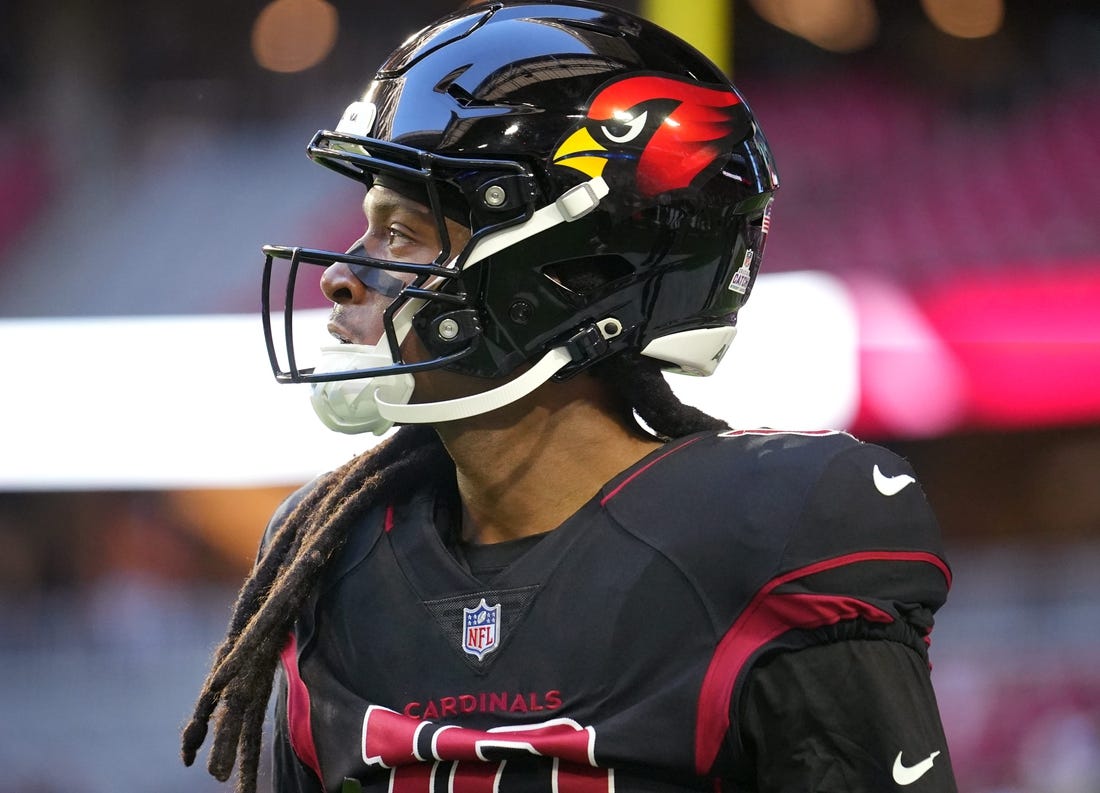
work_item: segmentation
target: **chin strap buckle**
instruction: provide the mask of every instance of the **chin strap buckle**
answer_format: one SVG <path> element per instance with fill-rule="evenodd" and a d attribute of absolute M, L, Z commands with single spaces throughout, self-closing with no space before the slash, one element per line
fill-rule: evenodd
<path fill-rule="evenodd" d="M 605 356 L 610 348 L 610 340 L 621 334 L 624 326 L 616 319 L 608 318 L 590 324 L 582 328 L 565 342 L 564 346 L 570 354 L 572 359 L 569 369 L 572 373 Z"/>
<path fill-rule="evenodd" d="M 581 329 L 566 341 L 564 346 L 571 355 L 571 368 L 583 366 L 596 360 L 608 351 L 609 345 L 594 323 Z"/>

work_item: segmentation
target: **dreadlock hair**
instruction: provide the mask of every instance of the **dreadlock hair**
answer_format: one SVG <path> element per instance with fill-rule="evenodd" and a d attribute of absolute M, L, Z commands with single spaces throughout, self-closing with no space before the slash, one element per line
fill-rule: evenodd
<path fill-rule="evenodd" d="M 604 360 L 594 367 L 594 375 L 606 383 L 619 397 L 624 413 L 622 417 L 627 426 L 634 427 L 647 436 L 646 427 L 660 439 L 667 441 L 697 432 L 730 429 L 726 423 L 692 406 L 683 404 L 673 392 L 663 375 L 661 361 L 634 354 L 622 353 Z M 644 427 L 639 426 L 635 416 L 644 423 Z"/>
<path fill-rule="evenodd" d="M 381 497 L 398 498 L 424 482 L 454 482 L 455 468 L 432 427 L 425 425 L 408 425 L 368 452 L 319 479 L 278 526 L 238 595 L 226 635 L 215 654 L 191 718 L 182 735 L 182 762 L 192 765 L 214 718 L 214 738 L 208 761 L 208 772 L 221 781 L 227 781 L 238 764 L 237 793 L 256 793 L 263 726 L 279 657 L 298 613 L 329 562 L 342 547 L 355 520 Z M 727 424 L 679 401 L 661 374 L 659 361 L 623 353 L 600 363 L 592 372 L 619 396 L 627 426 L 637 427 L 635 413 L 659 438 L 670 439 L 701 431 L 727 428 Z"/>

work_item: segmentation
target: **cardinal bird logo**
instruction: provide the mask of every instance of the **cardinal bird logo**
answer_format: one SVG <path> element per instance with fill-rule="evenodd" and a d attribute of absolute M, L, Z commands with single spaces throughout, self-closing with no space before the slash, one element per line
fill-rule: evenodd
<path fill-rule="evenodd" d="M 738 96 L 731 89 L 660 76 L 633 76 L 605 84 L 591 98 L 583 125 L 566 136 L 554 153 L 553 163 L 580 171 L 591 178 L 601 176 L 611 185 L 628 178 L 642 196 L 650 197 L 672 190 L 690 187 L 696 180 L 705 181 L 722 162 L 719 157 L 750 132 L 749 114 Z"/>

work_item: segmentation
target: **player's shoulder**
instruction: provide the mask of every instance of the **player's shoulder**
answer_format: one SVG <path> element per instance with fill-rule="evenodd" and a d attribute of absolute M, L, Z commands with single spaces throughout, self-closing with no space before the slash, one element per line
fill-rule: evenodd
<path fill-rule="evenodd" d="M 370 552 L 385 529 L 386 523 L 392 513 L 392 504 L 385 500 L 379 500 L 366 507 L 347 530 L 347 538 L 342 544 L 336 558 L 326 567 L 326 577 L 338 578 Z M 333 507 L 326 507 L 324 490 L 331 482 L 331 472 L 319 476 L 301 486 L 285 498 L 272 514 L 262 538 L 257 559 L 261 559 L 270 547 L 276 542 L 280 532 L 300 505 L 314 497 L 314 503 L 308 507 L 311 514 L 318 512 L 328 514 Z"/>
<path fill-rule="evenodd" d="M 817 490 L 875 492 L 882 495 L 916 481 L 912 468 L 906 460 L 884 447 L 863 441 L 842 430 L 798 430 L 754 429 L 705 433 L 689 437 L 670 451 L 667 465 L 654 471 L 656 490 L 663 485 L 690 484 L 694 489 L 707 488 L 708 497 L 729 499 L 739 505 L 762 499 L 774 504 L 781 499 L 796 507 Z"/>
<path fill-rule="evenodd" d="M 766 498 L 768 493 L 778 489 L 790 496 L 811 487 L 835 458 L 867 446 L 846 432 L 830 430 L 810 431 L 784 431 L 768 429 L 698 433 L 672 442 L 645 459 L 618 482 L 612 483 L 614 496 L 624 502 L 665 502 L 689 492 L 704 500 L 710 509 L 726 505 L 744 505 L 747 499 Z"/>
<path fill-rule="evenodd" d="M 703 433 L 675 441 L 632 470 L 604 494 L 605 507 L 622 527 L 672 558 L 701 560 L 701 564 L 743 564 L 746 560 L 770 570 L 873 548 L 895 547 L 939 549 L 939 529 L 910 464 L 889 450 L 838 431 L 797 432 L 760 429 Z"/>
<path fill-rule="evenodd" d="M 322 478 L 319 476 L 299 487 L 288 495 L 279 505 L 272 514 L 261 539 L 257 558 L 261 558 L 270 546 L 278 532 L 300 503 L 314 490 L 318 487 Z"/>
<path fill-rule="evenodd" d="M 819 495 L 826 501 L 850 508 L 864 502 L 912 506 L 912 499 L 904 498 L 891 502 L 882 501 L 906 491 L 906 495 L 923 495 L 916 474 L 908 461 L 888 448 L 861 440 L 846 432 L 833 430 L 811 431 L 788 431 L 757 429 L 720 432 L 700 450 L 710 457 L 702 463 L 714 466 L 723 476 L 752 477 L 761 497 L 770 500 L 776 499 L 780 490 L 790 498 L 798 494 L 801 509 L 813 513 L 815 506 L 814 497 Z"/>
<path fill-rule="evenodd" d="M 272 513 L 262 537 L 260 545 L 260 557 L 270 545 L 280 530 L 298 507 L 312 496 L 323 498 L 324 494 L 323 489 L 331 484 L 333 472 L 321 474 L 302 485 L 288 495 Z M 367 517 L 374 518 L 379 511 L 377 504 L 367 511 Z M 323 510 L 323 506 L 319 500 L 315 508 Z"/>
<path fill-rule="evenodd" d="M 706 442 L 699 449 L 701 457 L 705 456 L 714 461 L 721 460 L 726 461 L 722 469 L 736 471 L 747 468 L 766 471 L 771 475 L 790 480 L 814 476 L 840 454 L 865 448 L 866 444 L 845 431 L 828 429 L 818 430 L 785 430 L 766 428 L 721 431 L 705 438 Z"/>

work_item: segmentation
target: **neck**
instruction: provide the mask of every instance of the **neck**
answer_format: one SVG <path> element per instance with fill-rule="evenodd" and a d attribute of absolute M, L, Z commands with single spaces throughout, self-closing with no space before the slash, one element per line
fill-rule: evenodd
<path fill-rule="evenodd" d="M 550 531 L 558 526 L 594 496 L 606 482 L 661 445 L 646 439 L 624 425 L 590 384 L 569 382 L 541 388 L 534 396 L 483 416 L 435 427 L 455 463 L 463 513 L 463 540 L 476 543 L 493 543 Z"/>

